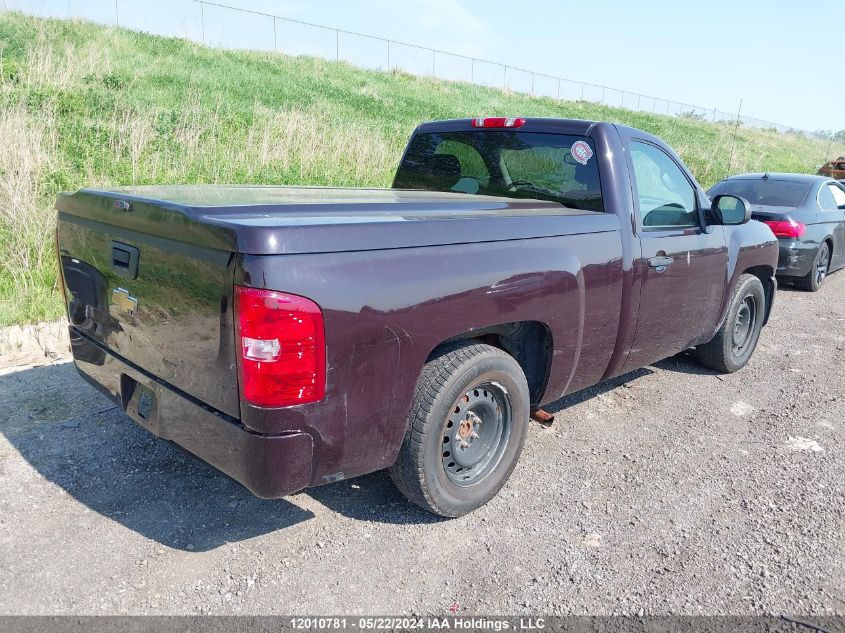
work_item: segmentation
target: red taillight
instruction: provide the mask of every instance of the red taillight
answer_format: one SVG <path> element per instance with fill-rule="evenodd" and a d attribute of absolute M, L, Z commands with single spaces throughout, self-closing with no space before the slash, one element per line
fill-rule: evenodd
<path fill-rule="evenodd" d="M 323 317 L 319 306 L 307 298 L 270 290 L 235 286 L 235 307 L 241 399 L 248 403 L 264 407 L 280 407 L 302 404 L 321 400 L 325 393 L 325 346 Z"/>
<path fill-rule="evenodd" d="M 768 221 L 764 221 L 765 224 L 769 226 L 776 237 L 794 238 L 798 238 L 802 236 L 806 230 L 806 226 L 802 223 L 789 219 L 790 220 Z"/>
<path fill-rule="evenodd" d="M 526 118 L 512 117 L 488 117 L 484 118 L 477 118 L 472 120 L 473 127 L 496 128 L 517 128 L 522 126 L 526 122 Z"/>

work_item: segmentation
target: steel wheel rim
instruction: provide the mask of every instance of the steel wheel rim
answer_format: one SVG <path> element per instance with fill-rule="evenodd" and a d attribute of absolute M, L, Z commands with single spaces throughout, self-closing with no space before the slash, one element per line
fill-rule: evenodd
<path fill-rule="evenodd" d="M 732 350 L 735 356 L 743 355 L 750 341 L 752 340 L 757 318 L 757 304 L 755 298 L 751 295 L 747 295 L 740 305 L 735 321 L 732 338 Z"/>
<path fill-rule="evenodd" d="M 442 435 L 442 463 L 446 475 L 453 484 L 462 487 L 474 486 L 493 471 L 502 459 L 512 428 L 512 408 L 507 390 L 498 382 L 485 382 L 470 388 L 454 403 L 445 423 Z"/>
<path fill-rule="evenodd" d="M 829 253 L 827 248 L 823 247 L 819 254 L 816 270 L 816 279 L 817 285 L 821 284 L 826 276 L 829 260 Z"/>

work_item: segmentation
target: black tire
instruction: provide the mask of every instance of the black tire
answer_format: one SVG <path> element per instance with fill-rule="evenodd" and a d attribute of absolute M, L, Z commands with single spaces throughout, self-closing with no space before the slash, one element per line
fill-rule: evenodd
<path fill-rule="evenodd" d="M 818 250 L 811 269 L 806 276 L 799 278 L 797 285 L 804 290 L 812 292 L 818 291 L 821 287 L 829 271 L 830 257 L 830 250 L 827 242 L 822 242 Z"/>
<path fill-rule="evenodd" d="M 762 283 L 756 276 L 749 274 L 742 274 L 739 279 L 733 293 L 727 314 L 721 326 L 712 340 L 696 348 L 696 355 L 700 363 L 707 367 L 723 373 L 732 373 L 744 367 L 750 359 L 757 344 L 765 317 L 766 305 L 765 293 Z"/>
<path fill-rule="evenodd" d="M 468 342 L 445 347 L 425 365 L 418 381 L 409 417 L 408 429 L 396 463 L 389 470 L 393 482 L 410 501 L 431 512 L 446 517 L 458 517 L 478 508 L 496 495 L 511 475 L 523 447 L 529 419 L 529 391 L 524 373 L 514 358 L 498 348 L 487 345 Z"/>

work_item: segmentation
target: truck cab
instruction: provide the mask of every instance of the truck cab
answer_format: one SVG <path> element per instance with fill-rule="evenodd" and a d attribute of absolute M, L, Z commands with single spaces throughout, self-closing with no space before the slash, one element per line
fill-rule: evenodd
<path fill-rule="evenodd" d="M 441 121 L 420 125 L 412 136 L 392 186 L 555 201 L 566 207 L 611 214 L 619 219 L 626 290 L 620 316 L 618 345 L 602 379 L 639 368 L 710 339 L 717 324 L 724 318 L 731 293 L 739 274 L 750 268 L 743 260 L 750 256 L 749 248 L 762 244 L 770 249 L 774 243 L 769 230 L 758 222 L 749 222 L 750 214 L 735 204 L 722 215 L 675 152 L 658 137 L 634 128 L 602 122 L 514 117 L 492 117 L 467 120 Z M 766 292 L 766 320 L 777 284 L 765 264 L 757 271 Z"/>

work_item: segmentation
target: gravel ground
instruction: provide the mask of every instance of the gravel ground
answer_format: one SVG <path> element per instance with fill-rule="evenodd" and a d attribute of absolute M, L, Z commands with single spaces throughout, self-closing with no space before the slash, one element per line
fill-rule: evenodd
<path fill-rule="evenodd" d="M 268 613 L 443 613 L 455 602 L 463 613 L 506 614 L 845 614 L 845 362 L 845 273 L 839 273 L 816 295 L 783 289 L 752 363 L 737 375 L 717 376 L 682 355 L 567 398 L 550 407 L 559 417 L 551 430 L 533 424 L 519 465 L 503 493 L 479 511 L 457 520 L 438 520 L 403 501 L 384 472 L 321 487 L 278 501 L 263 501 L 171 444 L 150 436 L 79 378 L 70 364 L 24 369 L 0 377 L 0 614 Z"/>

